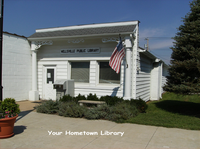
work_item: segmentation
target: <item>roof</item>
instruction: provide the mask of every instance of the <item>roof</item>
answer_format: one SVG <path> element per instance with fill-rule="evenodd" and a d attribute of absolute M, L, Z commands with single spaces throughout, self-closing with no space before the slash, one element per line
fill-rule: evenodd
<path fill-rule="evenodd" d="M 3 31 L 3 33 L 16 36 L 19 37 L 26 38 L 28 38 L 22 35 L 18 35 L 13 33 L 8 33 L 10 32 Z"/>
<path fill-rule="evenodd" d="M 110 23 L 94 24 L 86 25 L 74 26 L 62 27 L 54 28 L 40 29 L 36 30 L 36 33 L 27 38 L 30 40 L 33 39 L 37 39 L 56 38 L 74 37 L 87 36 L 91 36 L 106 35 L 110 34 L 114 35 L 115 34 L 123 34 L 132 33 L 135 29 L 139 21 L 131 21 L 129 22 L 124 22 Z"/>
<path fill-rule="evenodd" d="M 139 48 L 139 52 L 145 55 L 146 56 L 150 59 L 155 60 L 157 62 L 161 61 L 162 63 L 163 61 L 164 66 L 168 67 L 168 65 L 162 60 L 158 58 L 150 52 L 140 47 Z"/>

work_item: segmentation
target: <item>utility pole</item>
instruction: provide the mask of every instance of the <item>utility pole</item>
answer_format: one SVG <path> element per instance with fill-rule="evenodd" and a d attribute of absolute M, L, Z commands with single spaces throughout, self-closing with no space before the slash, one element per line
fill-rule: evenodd
<path fill-rule="evenodd" d="M 2 39 L 3 35 L 3 12 L 4 4 L 4 0 L 0 0 L 0 101 L 4 100 L 2 99 L 3 97 L 3 93 L 2 89 L 3 91 L 2 80 L 2 58 L 3 44 L 3 37 Z"/>
<path fill-rule="evenodd" d="M 149 38 L 148 37 L 144 39 L 147 40 L 147 52 L 149 49 Z"/>

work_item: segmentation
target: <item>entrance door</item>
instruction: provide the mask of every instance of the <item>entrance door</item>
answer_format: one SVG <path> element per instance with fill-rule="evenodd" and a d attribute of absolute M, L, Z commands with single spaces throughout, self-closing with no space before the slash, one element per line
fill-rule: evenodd
<path fill-rule="evenodd" d="M 51 100 L 56 100 L 56 91 L 57 90 L 53 89 L 53 85 L 55 81 L 56 75 L 56 67 L 54 66 L 47 66 L 45 67 L 43 72 L 44 72 L 43 92 L 43 98 L 48 100 L 53 99 Z"/>

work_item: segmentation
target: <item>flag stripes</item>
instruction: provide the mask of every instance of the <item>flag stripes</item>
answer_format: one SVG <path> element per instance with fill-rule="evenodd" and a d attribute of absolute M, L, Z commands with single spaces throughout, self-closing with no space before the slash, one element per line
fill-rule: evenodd
<path fill-rule="evenodd" d="M 121 39 L 118 44 L 114 50 L 111 56 L 109 63 L 110 67 L 118 74 L 120 71 L 121 62 L 123 58 L 125 55 L 125 50 L 122 44 L 122 43 Z"/>

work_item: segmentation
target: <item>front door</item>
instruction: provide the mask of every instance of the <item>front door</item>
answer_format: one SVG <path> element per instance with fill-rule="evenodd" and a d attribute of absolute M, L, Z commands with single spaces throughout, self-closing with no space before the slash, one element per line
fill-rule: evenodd
<path fill-rule="evenodd" d="M 55 81 L 56 75 L 56 67 L 54 66 L 46 66 L 44 69 L 44 80 L 43 85 L 44 83 L 43 88 L 43 98 L 48 100 L 53 99 L 51 100 L 56 100 L 56 91 L 57 90 L 53 89 L 53 85 Z"/>

